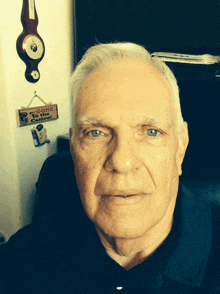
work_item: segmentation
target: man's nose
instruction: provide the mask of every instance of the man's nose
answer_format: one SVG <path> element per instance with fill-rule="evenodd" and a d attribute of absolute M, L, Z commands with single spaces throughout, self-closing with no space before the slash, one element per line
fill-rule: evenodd
<path fill-rule="evenodd" d="M 110 148 L 110 151 L 108 155 L 107 159 L 105 163 L 105 167 L 108 171 L 120 173 L 121 174 L 125 174 L 139 168 L 140 164 L 140 158 L 139 160 L 137 145 L 136 147 L 133 141 L 132 143 L 132 139 L 126 139 L 124 140 L 115 140 Z"/>

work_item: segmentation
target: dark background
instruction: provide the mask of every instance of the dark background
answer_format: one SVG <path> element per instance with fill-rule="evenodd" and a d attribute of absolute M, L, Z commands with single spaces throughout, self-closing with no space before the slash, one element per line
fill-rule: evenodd
<path fill-rule="evenodd" d="M 76 0 L 76 60 L 79 61 L 87 49 L 94 44 L 121 41 L 129 41 L 144 45 L 146 49 L 152 53 L 157 51 L 196 54 L 207 54 L 220 55 L 220 1 L 214 0 L 163 0 L 146 1 L 136 0 Z M 173 63 L 168 63 L 178 80 L 183 117 L 188 123 L 190 140 L 183 166 L 183 176 L 207 177 L 220 179 L 220 78 L 215 77 L 216 72 L 220 74 L 220 65 L 189 65 Z"/>

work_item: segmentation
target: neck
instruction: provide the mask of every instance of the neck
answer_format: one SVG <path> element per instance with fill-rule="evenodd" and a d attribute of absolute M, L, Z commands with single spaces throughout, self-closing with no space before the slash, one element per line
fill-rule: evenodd
<path fill-rule="evenodd" d="M 128 270 L 137 265 L 141 263 L 151 255 L 163 242 L 171 231 L 173 219 L 173 213 L 170 215 L 166 213 L 163 219 L 156 225 L 150 229 L 142 236 L 138 238 L 134 239 L 127 239 L 110 237 L 106 235 L 103 231 L 96 227 L 97 232 L 103 245 L 105 248 L 108 255 L 114 260 L 127 270 Z"/>

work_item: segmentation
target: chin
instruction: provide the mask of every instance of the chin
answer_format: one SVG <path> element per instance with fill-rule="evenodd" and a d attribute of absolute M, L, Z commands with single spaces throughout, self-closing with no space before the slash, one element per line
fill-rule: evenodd
<path fill-rule="evenodd" d="M 95 223 L 96 227 L 100 230 L 107 236 L 111 238 L 130 239 L 135 239 L 140 238 L 146 234 L 154 225 L 154 224 L 146 222 L 148 221 L 146 220 L 143 224 L 143 220 L 141 221 L 134 220 L 130 219 L 130 221 L 126 220 L 109 221 L 103 220 L 104 221 L 97 220 Z"/>

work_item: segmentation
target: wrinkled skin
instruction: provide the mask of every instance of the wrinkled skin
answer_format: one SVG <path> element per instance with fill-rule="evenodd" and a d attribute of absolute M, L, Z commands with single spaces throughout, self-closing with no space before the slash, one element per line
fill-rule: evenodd
<path fill-rule="evenodd" d="M 176 118 L 177 116 L 170 85 L 160 72 L 151 65 L 146 64 L 136 59 L 125 59 L 113 63 L 107 66 L 102 66 L 92 72 L 84 82 L 78 95 L 76 103 L 75 129 L 71 137 L 71 150 L 75 166 L 75 172 L 82 202 L 86 213 L 90 219 L 95 225 L 98 233 L 108 253 L 112 258 L 117 259 L 116 255 L 123 256 L 132 256 L 148 247 L 156 247 L 165 239 L 171 228 L 174 209 L 177 195 L 182 163 L 188 143 L 188 135 L 187 126 L 185 122 L 178 141 Z M 112 254 L 108 250 L 112 250 Z"/>

